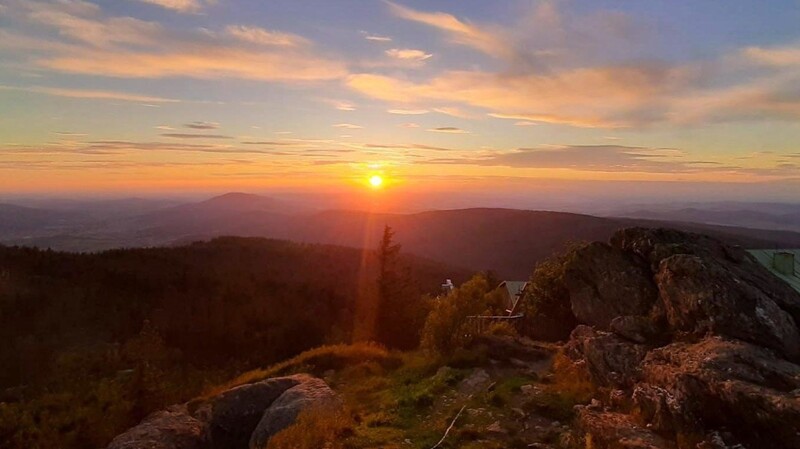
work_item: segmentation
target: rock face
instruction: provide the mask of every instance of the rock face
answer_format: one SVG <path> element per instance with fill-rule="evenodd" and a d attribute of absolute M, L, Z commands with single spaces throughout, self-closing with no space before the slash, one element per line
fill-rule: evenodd
<path fill-rule="evenodd" d="M 211 404 L 211 415 L 208 425 L 208 432 L 214 449 L 241 449 L 247 446 L 252 434 L 265 412 L 284 392 L 300 383 L 304 379 L 299 376 L 289 376 L 291 377 L 275 378 L 234 388 L 223 393 L 214 399 Z"/>
<path fill-rule="evenodd" d="M 587 326 L 578 326 L 573 332 L 568 343 L 564 349 L 567 354 L 576 359 L 583 358 L 586 362 L 587 367 L 593 378 L 603 385 L 618 387 L 630 386 L 639 379 L 640 364 L 647 354 L 647 347 L 640 344 L 633 343 L 610 332 L 596 331 L 592 328 Z"/>
<path fill-rule="evenodd" d="M 703 236 L 668 229 L 623 229 L 612 238 L 610 245 L 593 244 L 577 252 L 564 280 L 569 291 L 572 309 L 579 322 L 593 326 L 577 326 L 563 351 L 580 369 L 585 369 L 598 386 L 617 389 L 630 400 L 606 403 L 608 410 L 582 410 L 578 415 L 578 426 L 590 436 L 595 447 L 677 447 L 681 449 L 700 447 L 755 447 L 800 448 L 800 328 L 800 295 L 757 263 L 746 251 Z M 650 438 L 650 429 L 666 439 Z"/>
<path fill-rule="evenodd" d="M 114 438 L 108 446 L 108 449 L 206 449 L 208 445 L 204 437 L 205 424 L 188 414 L 186 407 L 178 406 L 165 411 L 156 412 L 148 416 L 137 426 Z"/>
<path fill-rule="evenodd" d="M 312 406 L 335 406 L 337 401 L 336 395 L 325 382 L 320 379 L 310 377 L 299 384 L 285 391 L 265 412 L 252 433 L 249 443 L 249 449 L 264 449 L 272 436 L 279 432 L 293 423 L 300 412 Z"/>
<path fill-rule="evenodd" d="M 567 264 L 565 272 L 565 283 L 570 296 L 572 311 L 579 322 L 607 330 L 612 320 L 617 316 L 632 315 L 647 315 L 657 298 L 657 290 L 645 261 L 608 244 L 596 242 L 579 249 Z"/>
<path fill-rule="evenodd" d="M 188 412 L 185 404 L 152 414 L 138 425 L 118 436 L 109 444 L 108 449 L 247 449 L 255 440 L 257 448 L 264 448 L 271 436 L 292 424 L 302 409 L 318 405 L 323 406 L 336 401 L 336 395 L 323 380 L 304 374 L 274 378 L 233 388 L 211 398 L 197 409 L 193 415 Z"/>

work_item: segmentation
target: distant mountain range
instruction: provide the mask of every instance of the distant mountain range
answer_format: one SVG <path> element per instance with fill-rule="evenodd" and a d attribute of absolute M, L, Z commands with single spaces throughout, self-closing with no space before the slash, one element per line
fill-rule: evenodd
<path fill-rule="evenodd" d="M 610 211 L 608 215 L 619 217 L 644 218 L 659 220 L 676 221 L 735 226 L 762 229 L 772 229 L 794 231 L 800 231 L 800 204 L 770 203 L 717 202 L 719 203 L 700 204 L 646 205 L 635 207 L 622 208 Z"/>
<path fill-rule="evenodd" d="M 788 228 L 776 225 L 793 219 L 800 222 L 800 205 L 780 215 L 775 211 L 741 209 L 737 212 L 694 209 L 627 212 L 626 218 L 604 217 L 558 212 L 482 208 L 432 211 L 410 214 L 394 214 L 336 210 L 313 211 L 270 197 L 241 193 L 231 193 L 200 202 L 181 204 L 137 199 L 67 205 L 35 208 L 0 204 L 0 243 L 8 245 L 26 245 L 72 251 L 93 251 L 122 247 L 164 246 L 228 235 L 277 238 L 310 243 L 329 243 L 360 248 L 375 247 L 385 224 L 392 226 L 405 251 L 456 266 L 474 270 L 494 269 L 502 276 L 526 279 L 536 263 L 571 242 L 605 240 L 618 228 L 633 226 L 664 226 L 706 233 L 749 248 L 800 247 L 800 233 L 777 230 Z"/>

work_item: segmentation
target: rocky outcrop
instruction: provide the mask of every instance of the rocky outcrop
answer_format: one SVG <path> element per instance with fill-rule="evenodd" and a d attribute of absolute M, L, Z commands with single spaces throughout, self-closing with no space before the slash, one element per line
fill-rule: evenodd
<path fill-rule="evenodd" d="M 154 413 L 145 418 L 139 425 L 115 437 L 108 446 L 108 449 L 204 449 L 208 447 L 204 434 L 205 428 L 204 423 L 189 415 L 185 406 L 177 406 L 167 410 Z"/>
<path fill-rule="evenodd" d="M 729 428 L 740 440 L 754 444 L 765 441 L 773 441 L 773 447 L 800 447 L 800 367 L 781 358 L 768 349 L 744 342 L 716 337 L 709 337 L 697 343 L 674 343 L 649 352 L 642 365 L 642 382 L 634 389 L 633 400 L 644 419 L 660 432 L 693 433 L 701 429 Z"/>
<path fill-rule="evenodd" d="M 628 315 L 647 315 L 657 298 L 657 290 L 645 261 L 608 244 L 596 242 L 577 250 L 569 260 L 565 268 L 564 282 L 569 292 L 572 311 L 579 322 L 607 330 L 614 317 Z"/>
<path fill-rule="evenodd" d="M 800 359 L 800 333 L 794 319 L 756 285 L 744 281 L 715 260 L 704 259 L 699 256 L 680 254 L 661 260 L 656 278 L 667 321 L 672 331 L 687 332 L 700 336 L 708 333 L 736 338 L 774 349 L 788 358 L 795 360 Z"/>
<path fill-rule="evenodd" d="M 254 430 L 261 420 L 265 412 L 285 391 L 300 384 L 306 378 L 299 376 L 268 379 L 263 381 L 234 388 L 223 393 L 211 401 L 211 415 L 208 425 L 208 433 L 214 449 L 241 449 L 247 447 L 249 441 Z"/>
<path fill-rule="evenodd" d="M 249 447 L 264 448 L 271 436 L 292 424 L 301 410 L 315 406 L 326 406 L 336 401 L 336 395 L 323 380 L 308 375 L 300 374 L 286 377 L 273 378 L 233 388 L 211 398 L 193 408 L 194 412 L 190 414 L 185 404 L 152 414 L 138 425 L 118 436 L 109 444 L 108 449 L 245 449 Z"/>
<path fill-rule="evenodd" d="M 287 390 L 266 410 L 252 433 L 249 442 L 249 449 L 264 449 L 272 436 L 279 432 L 293 423 L 301 411 L 313 406 L 318 407 L 327 407 L 337 405 L 337 396 L 322 379 L 307 377 L 303 382 Z"/>
<path fill-rule="evenodd" d="M 589 372 L 598 383 L 609 386 L 618 387 L 631 386 L 640 378 L 640 365 L 647 353 L 647 349 L 644 345 L 633 343 L 610 332 L 597 331 L 587 326 L 578 326 L 573 332 L 565 348 L 566 354 L 576 360 L 583 359 Z"/>
<path fill-rule="evenodd" d="M 593 244 L 577 252 L 563 281 L 577 283 L 567 287 L 577 320 L 593 326 L 577 326 L 563 352 L 601 388 L 613 389 L 627 399 L 579 412 L 577 423 L 597 447 L 669 447 L 671 443 L 682 449 L 701 447 L 761 447 L 800 448 L 800 328 L 800 295 L 757 263 L 747 252 L 705 236 L 669 230 L 636 228 L 619 231 L 608 245 Z M 667 440 L 648 439 L 631 444 L 626 432 L 637 435 L 640 430 L 654 431 Z M 618 435 L 633 446 L 615 442 L 608 435 Z"/>
<path fill-rule="evenodd" d="M 589 407 L 578 407 L 576 420 L 579 431 L 589 436 L 591 441 L 586 443 L 586 447 L 601 449 L 673 449 L 675 445 L 646 428 L 635 423 L 632 417 L 625 414 L 613 412 L 605 412 L 601 410 L 594 410 Z"/>

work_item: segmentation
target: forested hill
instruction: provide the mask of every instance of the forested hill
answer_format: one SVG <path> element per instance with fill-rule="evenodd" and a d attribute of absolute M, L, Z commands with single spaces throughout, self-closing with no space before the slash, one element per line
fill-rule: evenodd
<path fill-rule="evenodd" d="M 19 394 L 27 403 L 25 411 L 6 418 L 31 421 L 13 423 L 15 427 L 28 425 L 43 433 L 46 426 L 67 426 L 57 434 L 72 434 L 91 439 L 89 447 L 105 444 L 109 434 L 142 419 L 141 415 L 185 395 L 196 394 L 205 382 L 212 382 L 253 366 L 280 360 L 319 344 L 350 340 L 359 315 L 373 304 L 378 273 L 376 252 L 328 245 L 304 244 L 256 238 L 218 238 L 211 241 L 170 248 L 114 250 L 95 254 L 79 254 L 0 246 L 0 378 L 0 392 Z M 417 295 L 437 292 L 444 278 L 463 280 L 469 275 L 417 257 L 400 256 L 407 287 Z M 101 416 L 85 416 L 81 413 L 100 413 L 108 428 L 87 429 L 80 426 L 100 421 Z M 41 423 L 44 417 L 58 422 Z"/>

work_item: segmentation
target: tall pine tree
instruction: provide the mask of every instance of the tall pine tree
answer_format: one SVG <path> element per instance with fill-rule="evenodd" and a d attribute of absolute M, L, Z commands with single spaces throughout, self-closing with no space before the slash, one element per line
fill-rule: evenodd
<path fill-rule="evenodd" d="M 403 265 L 400 255 L 401 245 L 394 242 L 394 232 L 389 225 L 385 226 L 378 253 L 379 264 L 378 285 L 377 336 L 378 341 L 391 348 L 409 349 L 417 347 L 421 329 L 428 311 L 427 305 L 410 281 L 411 277 L 407 267 Z"/>

